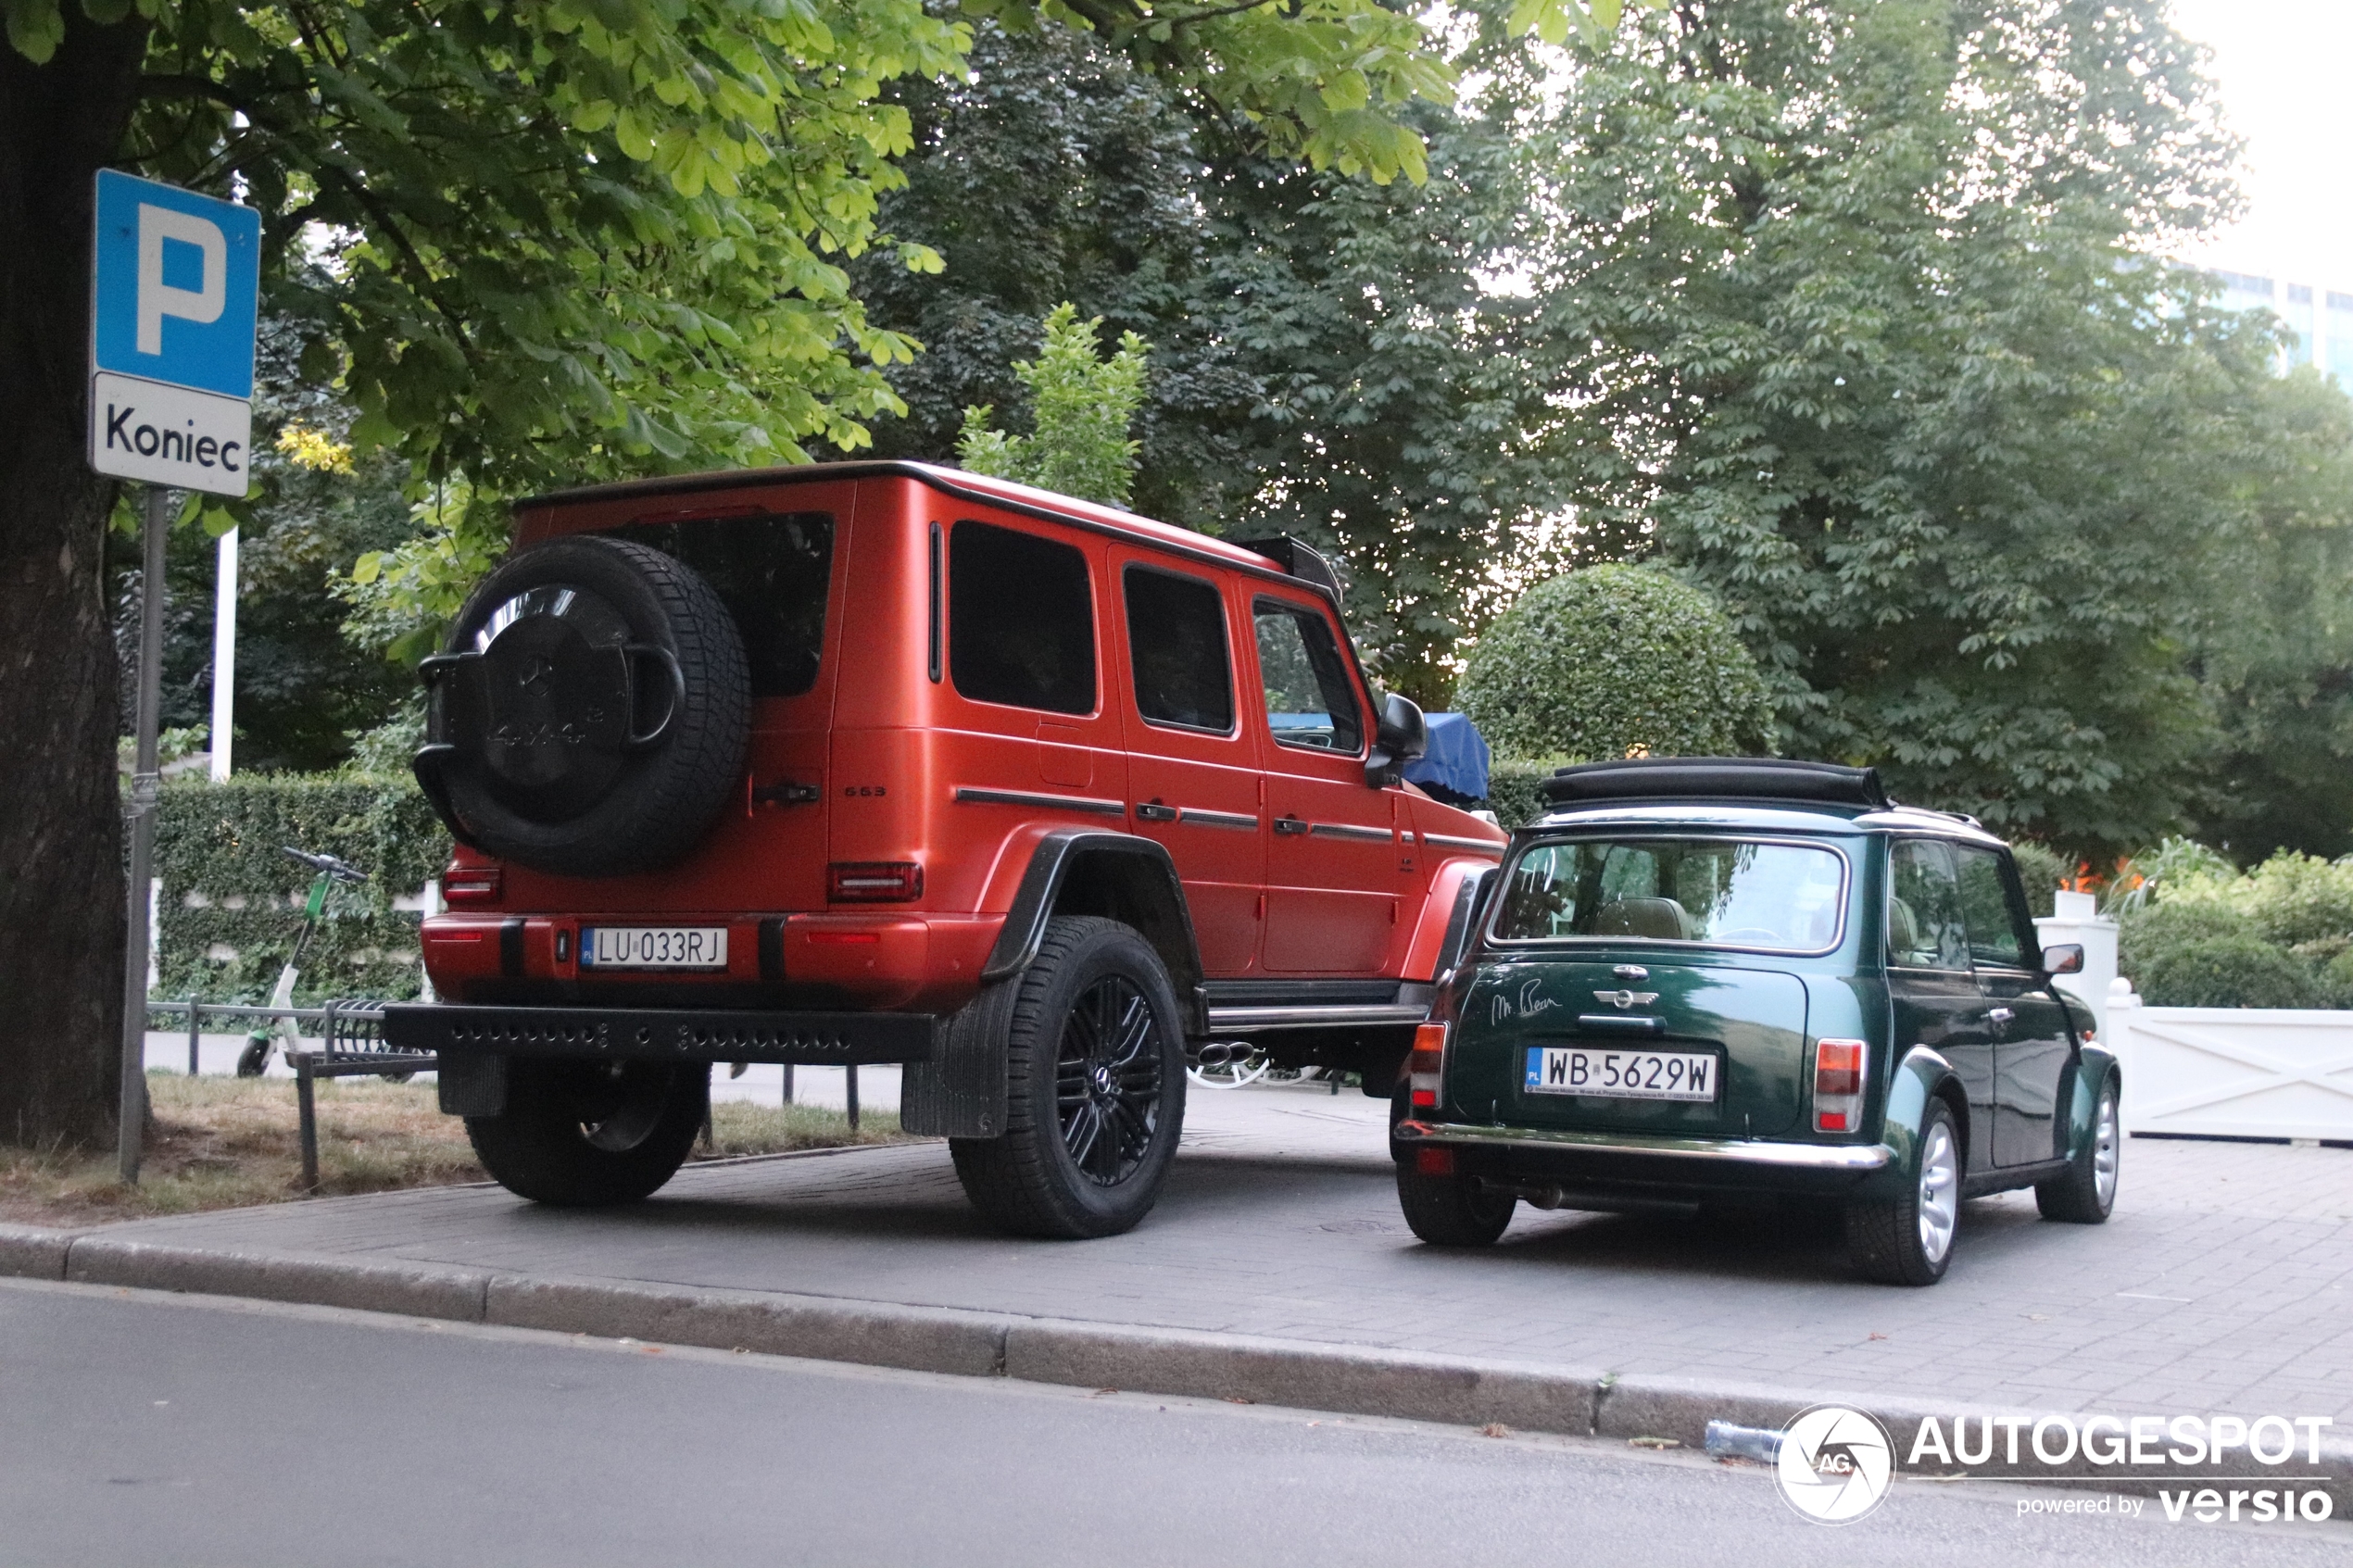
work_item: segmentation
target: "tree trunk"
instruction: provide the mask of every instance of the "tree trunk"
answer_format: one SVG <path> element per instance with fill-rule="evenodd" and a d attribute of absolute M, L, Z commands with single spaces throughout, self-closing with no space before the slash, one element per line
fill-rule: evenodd
<path fill-rule="evenodd" d="M 147 24 L 93 25 L 75 0 L 66 0 L 67 35 L 50 62 L 35 67 L 0 40 L 0 1140 L 49 1148 L 111 1140 L 118 1100 L 125 932 L 125 892 L 116 759 L 120 682 L 104 594 L 102 538 L 116 486 L 91 474 L 85 458 L 89 277 L 94 171 L 121 147 L 137 87 Z"/>

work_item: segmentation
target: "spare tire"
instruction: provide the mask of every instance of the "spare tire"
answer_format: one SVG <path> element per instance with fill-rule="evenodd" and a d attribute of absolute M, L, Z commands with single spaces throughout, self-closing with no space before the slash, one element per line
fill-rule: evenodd
<path fill-rule="evenodd" d="M 558 875 L 609 876 L 664 869 L 690 853 L 742 784 L 749 731 L 750 681 L 741 636 L 715 591 L 685 563 L 639 544 L 573 534 L 515 553 L 484 579 L 460 612 L 447 647 L 420 667 L 429 694 L 428 742 L 413 763 L 420 783 L 455 837 L 497 858 Z"/>

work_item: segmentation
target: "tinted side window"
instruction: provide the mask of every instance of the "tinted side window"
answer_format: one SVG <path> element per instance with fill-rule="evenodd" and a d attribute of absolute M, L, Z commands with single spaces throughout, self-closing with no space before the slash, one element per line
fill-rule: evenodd
<path fill-rule="evenodd" d="M 1964 971 L 1970 969 L 1967 931 L 1963 917 L 1960 891 L 1950 847 L 1936 841 L 1899 841 L 1891 847 L 1891 880 L 1887 914 L 1888 962 L 1897 966 Z"/>
<path fill-rule="evenodd" d="M 1149 721 L 1223 733 L 1232 730 L 1234 710 L 1224 600 L 1215 584 L 1201 579 L 1132 566 L 1125 573 L 1124 587 L 1136 700 L 1141 716 Z"/>
<path fill-rule="evenodd" d="M 968 699 L 1070 714 L 1090 713 L 1096 706 L 1094 621 L 1088 563 L 1083 553 L 1070 545 L 973 521 L 959 521 L 950 532 L 949 569 L 950 662 L 955 689 Z"/>
<path fill-rule="evenodd" d="M 2024 951 L 2019 926 L 2020 910 L 2015 910 L 2003 875 L 2002 856 L 1991 850 L 1955 846 L 1962 903 L 1971 953 L 1977 964 L 2018 969 L 2024 966 Z"/>
<path fill-rule="evenodd" d="M 1254 601 L 1253 615 L 1267 719 L 1275 739 L 1282 745 L 1354 754 L 1362 748 L 1362 716 L 1345 662 L 1326 618 L 1313 608 L 1264 598 Z"/>
<path fill-rule="evenodd" d="M 708 581 L 730 612 L 742 634 L 755 696 L 789 697 L 809 692 L 817 678 L 826 615 L 835 527 L 831 514 L 807 513 L 628 524 L 610 531 L 610 535 L 655 548 L 686 564 Z"/>

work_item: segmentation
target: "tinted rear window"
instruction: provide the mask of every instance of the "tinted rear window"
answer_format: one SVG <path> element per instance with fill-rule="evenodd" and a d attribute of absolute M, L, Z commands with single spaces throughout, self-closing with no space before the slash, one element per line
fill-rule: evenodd
<path fill-rule="evenodd" d="M 1500 941 L 1594 940 L 1622 943 L 1665 941 L 1782 951 L 1821 951 L 1836 946 L 1841 933 L 1845 866 L 1844 857 L 1823 846 L 1711 837 L 1621 837 L 1538 843 L 1523 852 L 1508 875 L 1493 929 Z"/>
<path fill-rule="evenodd" d="M 688 565 L 707 580 L 729 610 L 743 638 L 755 696 L 795 696 L 810 691 L 817 678 L 824 633 L 835 525 L 830 513 L 802 513 L 633 523 L 608 531 L 610 535 L 658 549 Z"/>
<path fill-rule="evenodd" d="M 1201 579 L 1132 566 L 1124 574 L 1130 652 L 1138 710 L 1149 721 L 1226 734 L 1233 728 L 1234 706 L 1223 596 L 1214 583 Z"/>
<path fill-rule="evenodd" d="M 1081 550 L 1057 541 L 968 520 L 956 522 L 950 533 L 949 564 L 950 664 L 955 689 L 972 700 L 1070 714 L 1089 714 L 1096 706 L 1094 623 L 1088 561 Z"/>

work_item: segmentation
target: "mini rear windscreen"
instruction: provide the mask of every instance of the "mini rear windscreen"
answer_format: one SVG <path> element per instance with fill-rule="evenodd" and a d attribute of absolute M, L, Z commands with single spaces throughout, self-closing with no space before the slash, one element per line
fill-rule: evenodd
<path fill-rule="evenodd" d="M 816 682 L 824 633 L 835 526 L 831 513 L 803 512 L 632 523 L 606 531 L 611 536 L 655 548 L 691 567 L 710 583 L 733 617 L 744 641 L 755 696 L 784 697 L 804 695 Z"/>

